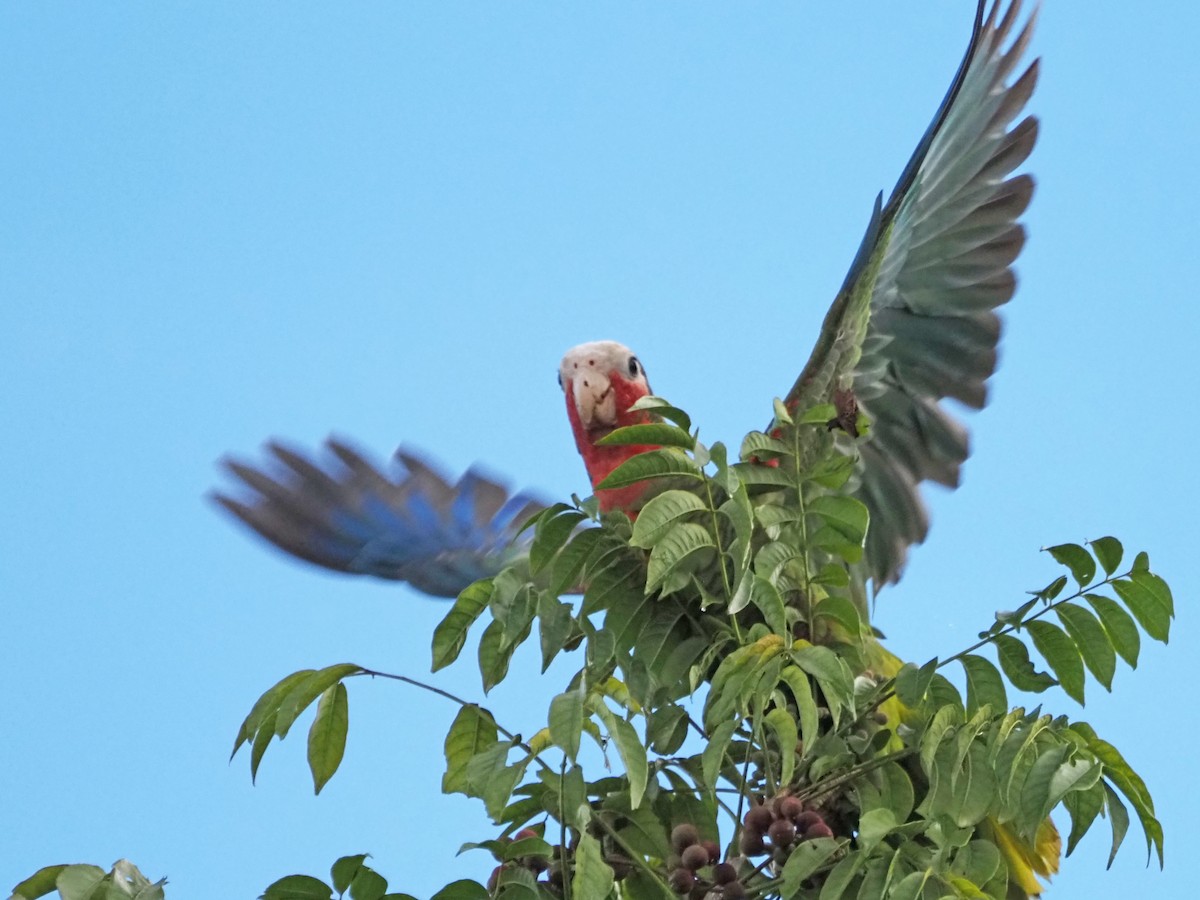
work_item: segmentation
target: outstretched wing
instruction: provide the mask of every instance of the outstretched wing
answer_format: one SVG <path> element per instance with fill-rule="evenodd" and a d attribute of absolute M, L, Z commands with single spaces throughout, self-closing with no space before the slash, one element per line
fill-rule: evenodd
<path fill-rule="evenodd" d="M 813 355 L 785 401 L 792 410 L 830 402 L 836 390 L 851 390 L 871 422 L 870 439 L 863 442 L 858 496 L 869 508 L 871 520 L 864 557 L 876 588 L 898 579 L 910 545 L 925 540 L 929 519 L 917 488 L 928 479 L 954 488 L 969 450 L 967 429 L 938 402 L 949 397 L 976 409 L 986 404 L 986 381 L 994 372 L 1001 325 L 994 309 L 1012 298 L 1016 282 L 1011 266 L 1024 243 L 1025 231 L 1017 221 L 1030 202 L 1034 182 L 1028 174 L 1009 176 L 1033 151 L 1038 121 L 1030 115 L 1013 126 L 1034 89 L 1039 65 L 1036 60 L 1009 84 L 1031 37 L 1036 11 L 1009 42 L 1020 12 L 1021 0 L 1012 0 L 1001 17 L 1002 0 L 996 0 L 984 19 L 985 0 L 979 0 L 971 42 L 947 94 L 885 206 L 879 199 L 852 267 L 826 318 Z"/>
<path fill-rule="evenodd" d="M 476 580 L 492 575 L 527 552 L 531 533 L 516 535 L 526 520 L 545 505 L 525 493 L 510 496 L 507 488 L 471 469 L 453 485 L 415 454 L 397 451 L 395 474 L 390 477 L 346 444 L 331 438 L 324 444 L 325 459 L 318 463 L 306 454 L 273 441 L 267 444 L 268 462 L 256 466 L 226 458 L 222 465 L 239 482 L 237 495 L 214 492 L 212 499 L 272 544 L 291 555 L 332 570 L 407 582 L 417 589 L 433 596 L 452 597 Z"/>

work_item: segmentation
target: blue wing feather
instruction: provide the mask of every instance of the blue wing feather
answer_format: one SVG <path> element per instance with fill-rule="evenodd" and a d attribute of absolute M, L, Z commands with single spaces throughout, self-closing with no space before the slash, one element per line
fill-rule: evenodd
<path fill-rule="evenodd" d="M 507 488 L 474 468 L 453 484 L 417 454 L 398 451 L 392 472 L 387 473 L 344 442 L 330 438 L 317 460 L 303 451 L 268 442 L 266 462 L 256 465 L 226 459 L 223 466 L 238 484 L 228 492 L 213 492 L 214 501 L 274 546 L 295 557 L 331 570 L 403 581 L 432 596 L 453 597 L 472 582 L 494 574 L 528 553 L 531 532 L 517 533 L 526 520 L 546 505 L 526 492 L 510 496 Z"/>

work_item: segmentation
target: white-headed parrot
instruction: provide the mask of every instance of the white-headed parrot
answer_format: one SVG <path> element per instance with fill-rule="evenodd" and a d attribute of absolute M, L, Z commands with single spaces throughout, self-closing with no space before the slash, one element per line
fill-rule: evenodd
<path fill-rule="evenodd" d="M 855 494 L 869 510 L 869 524 L 858 583 L 872 580 L 875 590 L 899 578 L 910 546 L 923 541 L 930 525 L 918 488 L 927 479 L 954 488 L 969 450 L 966 428 L 940 404 L 946 397 L 977 409 L 984 405 L 1001 329 L 995 310 L 1013 296 L 1016 281 L 1011 267 L 1026 239 L 1019 219 L 1031 200 L 1034 180 L 1027 174 L 1012 175 L 1033 151 L 1038 121 L 1022 113 L 1037 80 L 1038 62 L 1023 64 L 1035 15 L 1019 26 L 1021 0 L 995 0 L 986 16 L 980 0 L 968 49 L 937 112 L 887 200 L 878 197 L 860 247 L 817 336 L 814 351 L 782 401 L 789 414 L 833 403 L 841 428 L 854 434 L 861 412 L 870 426 L 858 445 Z M 418 456 L 400 450 L 396 470 L 385 474 L 345 443 L 330 439 L 321 461 L 272 441 L 266 466 L 225 462 L 241 489 L 216 495 L 217 502 L 283 551 L 329 569 L 404 581 L 433 596 L 453 597 L 476 580 L 495 574 L 528 552 L 533 532 L 520 527 L 545 504 L 526 494 L 515 494 L 474 470 L 452 484 Z M 635 517 L 645 498 L 646 482 L 604 491 L 596 488 L 619 464 L 649 447 L 596 443 L 616 428 L 648 421 L 649 412 L 630 408 L 651 391 L 642 361 L 623 344 L 606 340 L 574 346 L 562 359 L 558 374 L 572 431 L 602 512 L 618 510 Z M 1030 846 L 1005 825 L 981 823 L 1008 861 L 1010 897 L 1040 894 L 1037 878 L 1057 870 L 1060 841 L 1048 818 Z M 885 677 L 895 675 L 901 662 L 872 640 L 867 651 L 868 666 Z"/>
<path fill-rule="evenodd" d="M 783 402 L 792 411 L 848 397 L 871 422 L 870 435 L 861 442 L 857 495 L 870 510 L 864 574 L 877 588 L 899 578 L 910 545 L 924 541 L 929 520 L 917 488 L 928 479 L 954 488 L 968 451 L 968 432 L 940 403 L 947 396 L 976 409 L 986 402 L 986 381 L 994 371 L 1001 323 L 994 310 L 1012 297 L 1015 287 L 1013 263 L 1025 240 L 1019 219 L 1033 196 L 1033 179 L 1012 173 L 1030 155 L 1038 130 L 1034 116 L 1020 117 L 1037 79 L 1037 60 L 1015 75 L 1031 36 L 1033 16 L 1017 29 L 1021 1 L 995 2 L 985 18 L 981 0 L 967 51 L 942 103 L 886 203 L 879 197 L 847 277 L 828 312 L 812 354 Z M 530 534 L 517 534 L 523 522 L 543 504 L 528 494 L 510 495 L 505 487 L 472 469 L 453 484 L 413 452 L 398 451 L 396 470 L 386 474 L 345 443 L 330 438 L 322 461 L 273 441 L 266 446 L 271 460 L 261 468 L 230 460 L 224 463 L 243 491 L 215 494 L 216 501 L 277 547 L 297 557 L 333 570 L 404 581 L 429 595 L 451 597 L 477 579 L 496 573 L 527 551 Z M 597 439 L 619 426 L 645 420 L 646 412 L 629 412 L 630 404 L 651 392 L 643 365 L 630 349 L 612 340 L 572 347 L 563 358 L 558 372 L 570 423 L 593 488 L 622 461 L 647 447 L 597 446 Z M 637 511 L 644 486 L 597 492 L 601 510 Z"/>

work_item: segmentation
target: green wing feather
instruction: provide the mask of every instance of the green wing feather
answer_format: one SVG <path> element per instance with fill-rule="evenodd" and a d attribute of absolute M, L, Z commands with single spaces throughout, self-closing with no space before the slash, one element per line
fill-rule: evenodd
<path fill-rule="evenodd" d="M 919 493 L 919 484 L 928 479 L 954 488 L 968 451 L 967 429 L 939 403 L 947 397 L 979 409 L 986 401 L 986 381 L 994 371 L 1001 323 L 994 310 L 1012 297 L 1016 282 L 1011 266 L 1024 243 L 1025 231 L 1017 220 L 1030 203 L 1034 181 L 1026 174 L 1009 177 L 1033 151 L 1038 121 L 1030 115 L 1013 126 L 1033 91 L 1039 67 L 1036 59 L 1009 83 L 1029 43 L 1037 12 L 1011 37 L 1020 14 L 1021 0 L 996 1 L 984 18 L 985 0 L 980 0 L 970 44 L 947 94 L 886 204 L 878 199 L 859 252 L 825 320 L 813 354 L 784 402 L 793 411 L 832 401 L 835 390 L 851 390 L 871 422 L 870 436 L 862 444 L 857 494 L 872 514 L 864 559 L 876 589 L 899 578 L 910 545 L 924 541 L 929 519 Z"/>

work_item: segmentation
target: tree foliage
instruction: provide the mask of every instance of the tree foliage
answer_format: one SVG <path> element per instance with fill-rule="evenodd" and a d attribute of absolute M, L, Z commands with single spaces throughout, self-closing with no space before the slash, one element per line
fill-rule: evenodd
<path fill-rule="evenodd" d="M 779 404 L 773 432 L 748 434 L 734 460 L 724 446 L 700 444 L 686 414 L 653 397 L 644 400 L 661 421 L 614 431 L 605 442 L 659 445 L 613 470 L 602 489 L 652 481 L 658 490 L 633 519 L 621 513 L 599 515 L 594 500 L 555 505 L 536 516 L 530 558 L 464 590 L 432 636 L 432 669 L 456 664 L 478 628 L 477 665 L 484 695 L 504 682 L 517 648 L 535 639 L 544 670 L 561 654 L 574 654 L 579 667 L 548 705 L 544 727 L 525 739 L 506 729 L 485 707 L 424 684 L 460 706 L 446 739 L 442 790 L 478 799 L 496 830 L 462 848 L 491 853 L 497 864 L 489 884 L 457 880 L 434 895 L 436 900 L 552 898 L 895 898 L 1010 898 L 1040 892 L 1038 880 L 1058 868 L 1061 841 L 1049 814 L 1065 811 L 1067 856 L 1101 816 L 1107 820 L 1115 856 L 1133 814 L 1160 865 L 1163 837 L 1147 787 L 1114 747 L 1084 722 L 1011 701 L 1010 692 L 1039 693 L 1056 684 L 1081 706 L 1090 683 L 1111 691 L 1119 661 L 1136 667 L 1142 636 L 1166 642 L 1174 613 L 1171 592 L 1141 552 L 1131 559 L 1114 537 L 1046 548 L 1065 572 L 1013 610 L 1000 612 L 970 648 L 921 664 L 903 663 L 882 646 L 869 622 L 862 558 L 868 511 L 853 495 L 855 443 L 827 425 L 837 412 L 824 406 L 794 418 Z M 273 740 L 283 738 L 309 707 L 316 706 L 306 749 L 316 792 L 336 773 L 349 732 L 347 680 L 380 673 L 352 663 L 289 674 L 259 697 L 237 733 L 233 753 L 246 744 L 253 778 Z M 359 854 L 337 860 L 328 880 L 289 875 L 266 888 L 263 898 L 401 899 Z M 18 885 L 13 896 L 110 897 L 118 878 L 94 869 L 91 893 L 62 883 L 82 867 L 55 867 Z"/>

